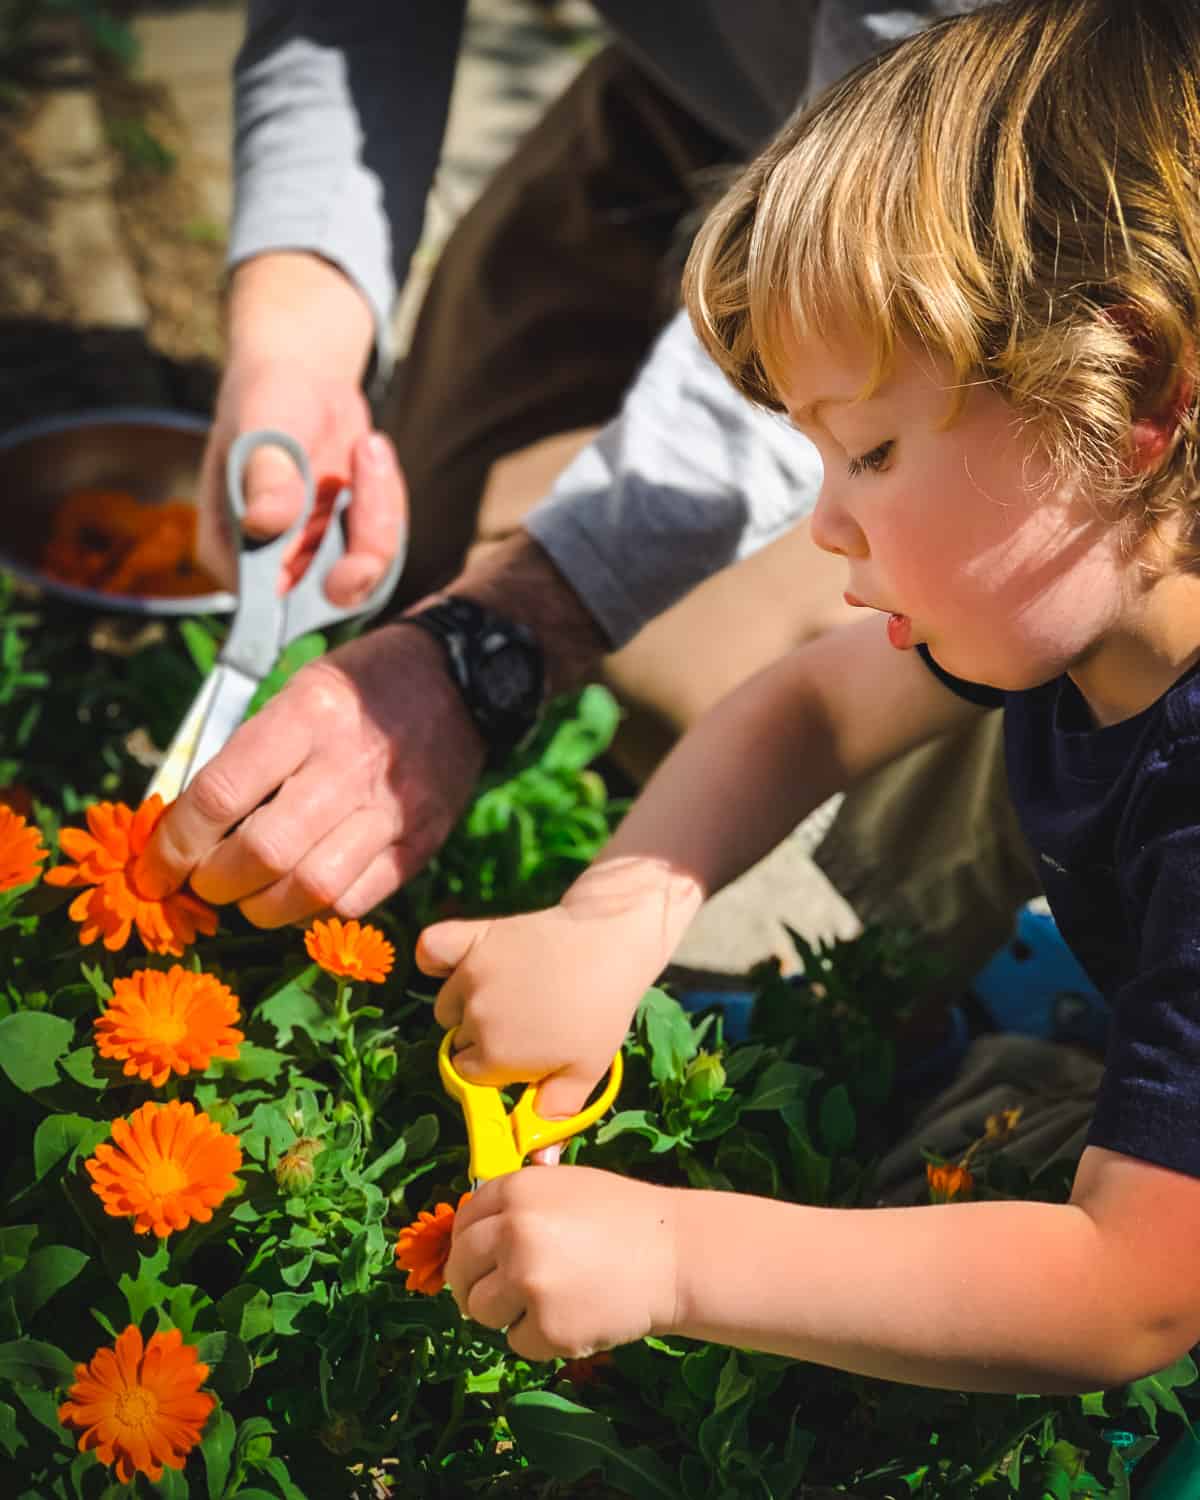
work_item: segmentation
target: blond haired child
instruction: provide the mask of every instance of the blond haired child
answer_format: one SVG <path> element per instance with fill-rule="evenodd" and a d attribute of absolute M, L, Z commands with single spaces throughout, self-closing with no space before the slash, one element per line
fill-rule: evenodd
<path fill-rule="evenodd" d="M 1071 1392 L 1116 1385 L 1171 1363 L 1200 1338 L 1200 538 L 1193 366 L 1200 308 L 1200 7 L 1165 0 L 1012 0 L 934 26 L 857 71 L 789 126 L 734 186 L 702 230 L 688 266 L 687 303 L 706 346 L 739 388 L 789 417 L 819 448 L 825 471 L 812 534 L 847 565 L 847 595 L 864 620 L 798 649 L 742 687 L 690 733 L 652 780 L 603 855 L 550 911 L 488 922 L 443 924 L 422 934 L 421 966 L 445 977 L 436 1018 L 461 1028 L 460 1072 L 488 1083 L 540 1078 L 542 1113 L 565 1114 L 581 1106 L 702 899 L 762 856 L 822 800 L 870 768 L 1002 701 L 1012 790 L 1063 934 L 1111 1002 L 1115 1018 L 1104 1080 L 1069 1204 L 988 1201 L 901 1209 L 839 1210 L 655 1186 L 580 1167 L 525 1171 L 486 1184 L 459 1216 L 448 1274 L 460 1307 L 530 1358 L 580 1355 L 654 1331 L 767 1350 L 883 1378 L 969 1390 Z"/>

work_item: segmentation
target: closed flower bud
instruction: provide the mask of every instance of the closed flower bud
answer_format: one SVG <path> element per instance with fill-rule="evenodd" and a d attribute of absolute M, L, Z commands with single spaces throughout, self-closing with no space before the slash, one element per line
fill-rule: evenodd
<path fill-rule="evenodd" d="M 334 1411 L 328 1422 L 319 1428 L 317 1434 L 319 1440 L 326 1449 L 333 1454 L 342 1455 L 350 1453 L 360 1443 L 362 1436 L 362 1423 L 354 1412 Z"/>
<path fill-rule="evenodd" d="M 683 1088 L 683 1098 L 690 1104 L 704 1104 L 713 1101 L 726 1085 L 726 1072 L 718 1056 L 702 1051 L 688 1065 Z"/>
<path fill-rule="evenodd" d="M 295 1142 L 290 1149 L 279 1158 L 275 1170 L 276 1180 L 281 1190 L 289 1195 L 304 1193 L 311 1185 L 315 1174 L 314 1159 L 324 1148 L 324 1142 L 314 1137 L 302 1137 Z"/>

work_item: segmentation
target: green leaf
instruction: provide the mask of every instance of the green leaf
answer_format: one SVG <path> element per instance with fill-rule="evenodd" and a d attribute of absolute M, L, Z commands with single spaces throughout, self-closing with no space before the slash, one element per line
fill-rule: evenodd
<path fill-rule="evenodd" d="M 857 1128 L 855 1112 L 845 1085 L 838 1084 L 826 1092 L 821 1102 L 819 1114 L 819 1128 L 822 1141 L 831 1154 L 844 1154 L 853 1148 Z"/>
<path fill-rule="evenodd" d="M 74 1081 L 87 1088 L 98 1091 L 108 1088 L 111 1078 L 97 1070 L 95 1049 L 89 1045 L 73 1049 L 61 1061 L 62 1070 Z"/>
<path fill-rule="evenodd" d="M 603 1478 L 636 1500 L 678 1500 L 675 1475 L 656 1454 L 644 1447 L 624 1449 L 610 1419 L 547 1391 L 529 1391 L 516 1394 L 506 1407 L 507 1420 L 525 1456 L 559 1480 L 576 1481 L 598 1469 Z"/>
<path fill-rule="evenodd" d="M 39 1225 L 16 1225 L 0 1228 L 0 1282 L 6 1281 L 24 1268 L 39 1231 Z"/>
<path fill-rule="evenodd" d="M 217 1313 L 224 1328 L 248 1344 L 273 1330 L 273 1320 L 271 1310 L 271 1299 L 264 1289 L 246 1284 L 235 1288 L 221 1298 L 217 1305 Z"/>
<path fill-rule="evenodd" d="M 274 1082 L 290 1059 L 285 1053 L 247 1042 L 240 1043 L 238 1058 L 234 1060 L 216 1059 L 211 1065 L 210 1072 L 215 1076 L 231 1077 L 243 1082 L 263 1081 Z"/>
<path fill-rule="evenodd" d="M 186 648 L 201 677 L 207 678 L 214 668 L 219 649 L 219 643 L 210 630 L 198 620 L 183 618 L 179 624 L 179 629 Z"/>
<path fill-rule="evenodd" d="M 687 1064 L 695 1053 L 697 1046 L 694 1029 L 686 1013 L 677 1001 L 660 989 L 652 988 L 644 996 L 637 1010 L 637 1022 L 645 1037 L 650 1056 L 651 1074 L 659 1084 L 683 1077 Z"/>
<path fill-rule="evenodd" d="M 55 1293 L 75 1279 L 91 1258 L 84 1252 L 69 1246 L 53 1245 L 34 1250 L 25 1267 L 13 1281 L 11 1289 L 22 1319 L 27 1323 Z"/>
<path fill-rule="evenodd" d="M 61 1350 L 53 1345 L 33 1339 L 20 1339 L 0 1345 L 0 1378 L 9 1379 L 16 1383 L 47 1388 L 70 1385 L 74 1380 L 75 1363 Z"/>
<path fill-rule="evenodd" d="M 90 1155 L 96 1146 L 108 1138 L 111 1128 L 109 1123 L 92 1120 L 76 1114 L 57 1114 L 49 1116 L 41 1122 L 34 1136 L 33 1149 L 35 1180 L 40 1181 L 67 1155 Z"/>
<path fill-rule="evenodd" d="M 201 1448 L 208 1484 L 209 1500 L 222 1500 L 227 1486 L 236 1434 L 236 1423 L 227 1410 L 223 1406 L 207 1424 Z"/>
<path fill-rule="evenodd" d="M 153 1487 L 164 1500 L 189 1500 L 189 1487 L 188 1480 L 182 1472 L 169 1468 L 164 1468 L 162 1478 L 158 1481 L 153 1483 Z"/>
<path fill-rule="evenodd" d="M 1157 1417 L 1159 1409 L 1166 1410 L 1179 1417 L 1186 1425 L 1189 1421 L 1187 1414 L 1175 1392 L 1176 1388 L 1192 1384 L 1197 1378 L 1197 1367 L 1190 1356 L 1186 1355 L 1165 1369 L 1132 1383 L 1127 1392 L 1127 1405 L 1141 1407 L 1152 1431 L 1157 1435 Z"/>
<path fill-rule="evenodd" d="M 743 1112 L 758 1110 L 784 1110 L 787 1106 L 803 1103 L 807 1098 L 812 1084 L 823 1075 L 820 1069 L 780 1060 L 770 1064 L 758 1080 L 749 1100 L 743 1105 Z"/>
<path fill-rule="evenodd" d="M 196 1343 L 198 1358 L 210 1367 L 209 1383 L 226 1401 L 248 1386 L 253 1376 L 253 1362 L 249 1351 L 241 1339 L 227 1332 L 217 1331 L 202 1336 Z"/>
<path fill-rule="evenodd" d="M 290 1044 L 295 1029 L 302 1029 L 316 1043 L 327 1042 L 337 1038 L 337 1028 L 332 1016 L 325 1006 L 298 981 L 292 981 L 256 1008 L 256 1015 L 270 1023 L 276 1029 L 276 1044 L 281 1047 Z"/>
<path fill-rule="evenodd" d="M 59 1081 L 58 1062 L 68 1051 L 74 1036 L 74 1025 L 60 1017 L 44 1012 L 20 1011 L 0 1019 L 0 1068 L 16 1088 L 25 1093 L 51 1087 Z"/>
<path fill-rule="evenodd" d="M 6 1402 L 0 1401 L 0 1449 L 10 1458 L 14 1456 L 20 1448 L 28 1446 L 28 1442 L 20 1431 L 15 1408 Z"/>

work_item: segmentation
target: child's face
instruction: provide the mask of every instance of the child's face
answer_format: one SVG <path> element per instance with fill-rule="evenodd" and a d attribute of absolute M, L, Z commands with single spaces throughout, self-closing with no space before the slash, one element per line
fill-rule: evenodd
<path fill-rule="evenodd" d="M 911 348 L 900 347 L 892 372 L 871 398 L 856 402 L 870 371 L 862 341 L 846 337 L 797 342 L 785 401 L 794 424 L 815 442 L 824 464 L 824 481 L 810 527 L 818 545 L 847 559 L 847 602 L 886 612 L 891 643 L 903 650 L 925 641 L 941 665 L 958 675 L 1010 690 L 1032 687 L 1085 662 L 1123 618 L 1133 596 L 1114 530 L 1095 515 L 1078 486 L 1055 483 L 1032 429 L 998 393 L 983 384 L 972 388 L 952 425 L 945 425 L 952 394 L 951 364 Z"/>

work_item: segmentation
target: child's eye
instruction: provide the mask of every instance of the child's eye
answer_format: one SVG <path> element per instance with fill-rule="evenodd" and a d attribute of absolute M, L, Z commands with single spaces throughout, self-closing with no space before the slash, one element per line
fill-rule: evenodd
<path fill-rule="evenodd" d="M 866 471 L 878 472 L 883 469 L 894 445 L 893 440 L 887 440 L 862 456 L 848 460 L 848 472 L 851 477 L 856 477 Z"/>

